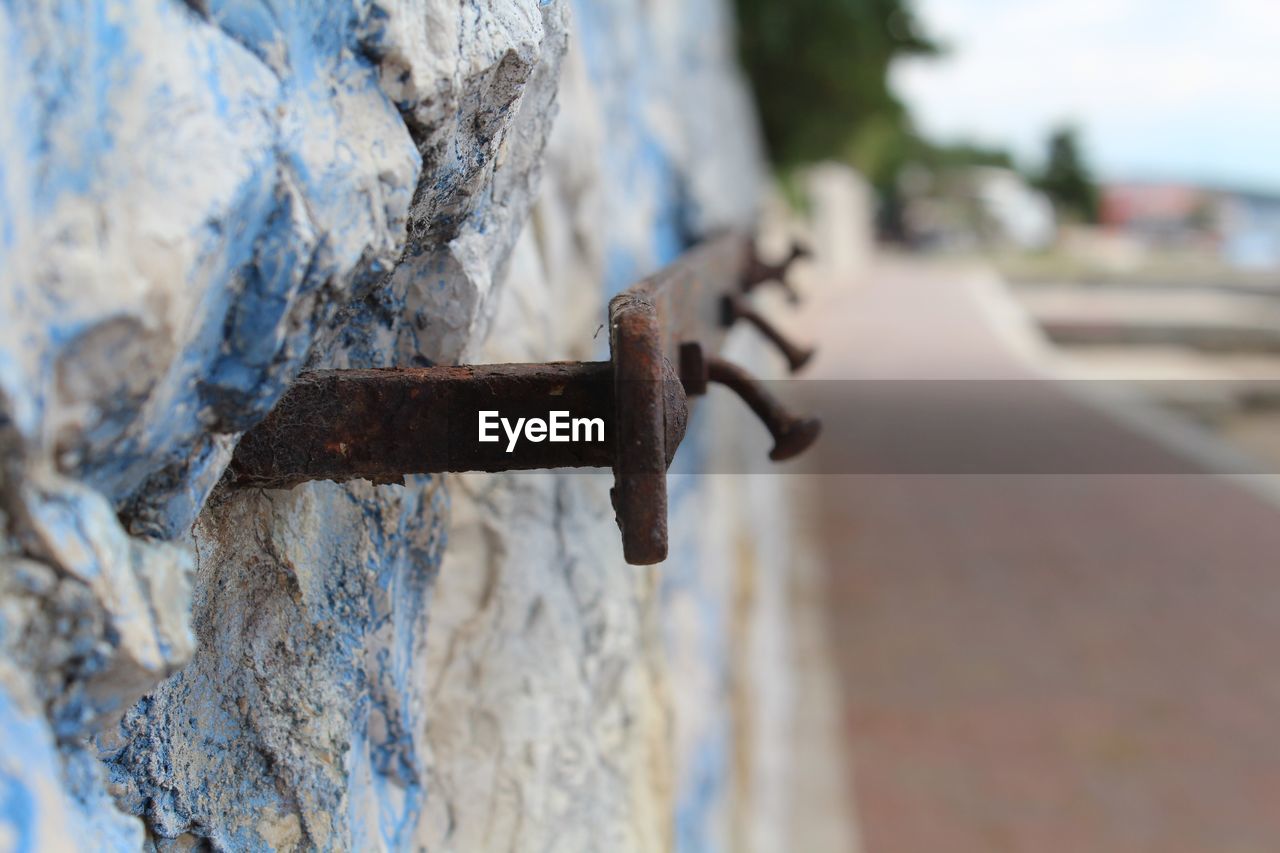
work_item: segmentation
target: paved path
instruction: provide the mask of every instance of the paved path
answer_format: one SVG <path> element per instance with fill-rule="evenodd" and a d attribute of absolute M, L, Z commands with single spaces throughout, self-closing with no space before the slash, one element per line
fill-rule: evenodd
<path fill-rule="evenodd" d="M 859 827 L 867 853 L 963 853 L 967 851 L 1224 853 L 1280 850 L 1280 512 L 1227 480 L 1189 474 L 1178 476 L 827 476 L 817 479 L 829 561 L 831 632 L 843 686 Z M 900 261 L 884 263 L 866 283 L 812 300 L 805 321 L 825 348 L 812 373 L 817 378 L 1014 378 L 1027 375 L 967 274 Z M 1143 445 L 1170 470 L 1196 470 L 1107 418 L 1086 412 L 1072 431 L 1085 446 Z M 838 470 L 848 459 L 830 452 L 813 460 L 825 470 Z M 1039 391 L 1067 406 L 1082 406 L 1047 385 Z M 840 448 L 841 435 L 832 434 L 826 447 Z"/>

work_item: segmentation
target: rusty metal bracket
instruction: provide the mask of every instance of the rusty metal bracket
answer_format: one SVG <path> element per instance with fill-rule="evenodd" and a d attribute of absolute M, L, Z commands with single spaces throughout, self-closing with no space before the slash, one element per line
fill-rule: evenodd
<path fill-rule="evenodd" d="M 747 246 L 747 254 L 746 267 L 741 278 L 741 291 L 748 294 L 761 285 L 772 283 L 782 288 L 788 301 L 793 304 L 800 303 L 800 295 L 786 277 L 791 266 L 797 261 L 812 257 L 812 253 L 808 247 L 793 243 L 787 255 L 777 262 L 767 262 L 761 258 L 757 247 L 752 243 Z"/>
<path fill-rule="evenodd" d="M 722 324 L 728 328 L 741 319 L 756 329 L 777 348 L 786 360 L 791 373 L 799 372 L 815 355 L 815 349 L 796 344 L 790 340 L 771 322 L 752 307 L 748 305 L 743 297 L 729 294 L 722 298 Z"/>
<path fill-rule="evenodd" d="M 707 377 L 686 365 L 694 341 L 700 365 L 710 364 L 709 378 L 730 385 L 765 421 L 780 446 L 793 455 L 816 438 L 816 422 L 791 417 L 773 398 L 752 391 L 753 380 L 732 366 L 701 353 L 718 351 L 726 331 L 723 321 L 723 297 L 742 291 L 747 259 L 755 258 L 748 241 L 738 235 L 723 235 L 694 248 L 671 266 L 612 299 L 609 306 L 610 361 L 313 371 L 301 375 L 262 423 L 242 436 L 226 476 L 233 487 L 288 488 L 309 480 L 367 479 L 376 483 L 398 483 L 408 474 L 583 467 L 612 468 L 615 480 L 612 496 L 627 562 L 651 565 L 667 557 L 667 470 L 684 435 L 688 417 L 687 395 L 704 393 Z M 526 441 L 516 447 L 478 439 L 480 412 L 498 412 L 510 420 L 543 418 L 557 410 L 604 423 L 599 441 Z M 796 432 L 795 437 L 779 439 L 779 430 Z"/>

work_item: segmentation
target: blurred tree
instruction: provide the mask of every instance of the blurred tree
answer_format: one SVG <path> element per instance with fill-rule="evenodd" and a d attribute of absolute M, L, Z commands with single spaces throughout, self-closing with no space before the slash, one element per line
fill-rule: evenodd
<path fill-rule="evenodd" d="M 1016 170 L 1016 165 L 1008 150 L 965 141 L 948 144 L 936 144 L 921 142 L 919 158 L 921 164 L 936 171 L 941 170 L 978 166 L 995 167 Z"/>
<path fill-rule="evenodd" d="M 1087 223 L 1098 222 L 1099 206 L 1097 187 L 1083 158 L 1076 130 L 1070 127 L 1061 127 L 1050 133 L 1045 169 L 1036 184 L 1054 203 L 1060 214 L 1069 219 Z"/>
<path fill-rule="evenodd" d="M 771 157 L 782 169 L 832 157 L 851 163 L 887 192 L 904 164 L 913 159 L 920 145 L 905 108 L 889 89 L 887 76 L 890 64 L 897 57 L 937 54 L 938 46 L 923 34 L 907 0 L 736 0 L 741 57 L 753 87 Z"/>

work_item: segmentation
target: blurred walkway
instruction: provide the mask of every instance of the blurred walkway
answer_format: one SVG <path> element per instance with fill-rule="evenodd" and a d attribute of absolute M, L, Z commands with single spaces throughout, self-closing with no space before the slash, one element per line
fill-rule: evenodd
<path fill-rule="evenodd" d="M 830 617 L 851 745 L 854 796 L 866 853 L 1189 851 L 1280 851 L 1280 512 L 1229 481 L 1189 474 L 1182 476 L 827 476 L 815 479 L 830 568 Z M 812 378 L 1007 378 L 1027 375 L 979 275 L 901 260 L 885 262 L 865 279 L 809 301 L 806 326 L 823 348 Z M 1166 453 L 1103 416 L 1086 415 L 1076 430 L 1085 445 L 1126 440 Z M 832 471 L 843 462 L 815 451 L 818 470 Z M 827 449 L 838 448 L 843 436 L 830 434 Z"/>

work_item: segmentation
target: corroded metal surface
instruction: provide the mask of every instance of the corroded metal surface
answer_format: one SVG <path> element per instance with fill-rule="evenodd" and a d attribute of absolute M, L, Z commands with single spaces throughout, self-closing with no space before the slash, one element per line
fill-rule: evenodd
<path fill-rule="evenodd" d="M 698 341 L 708 353 L 719 352 L 727 332 L 722 323 L 721 297 L 740 290 L 745 260 L 750 256 L 751 241 L 739 233 L 727 232 L 693 247 L 672 264 L 640 282 L 626 293 L 644 294 L 654 307 L 658 322 L 662 354 L 673 363 L 678 363 L 680 343 Z"/>
<path fill-rule="evenodd" d="M 659 447 L 652 438 L 674 428 L 669 420 L 680 417 L 679 433 L 683 435 L 686 410 L 683 401 L 679 409 L 661 403 L 659 391 L 670 396 L 671 387 L 684 387 L 671 364 L 680 362 L 682 343 L 696 341 L 717 352 L 727 331 L 721 322 L 720 298 L 739 288 L 750 241 L 742 235 L 729 233 L 710 239 L 688 251 L 674 263 L 614 298 L 610 304 L 611 350 L 618 371 L 615 386 L 620 411 L 628 411 L 626 422 L 620 422 L 618 461 L 615 471 L 614 503 L 627 561 L 636 565 L 663 561 L 667 552 L 667 516 L 666 465 L 657 464 L 665 455 L 668 464 L 674 448 Z"/>
<path fill-rule="evenodd" d="M 787 278 L 787 273 L 791 265 L 798 260 L 809 258 L 812 254 L 808 248 L 794 244 L 787 256 L 775 263 L 767 262 L 761 259 L 754 244 L 749 244 L 747 248 L 746 265 L 741 280 L 741 289 L 743 293 L 749 293 L 760 285 L 772 283 L 782 288 L 786 294 L 788 301 L 794 304 L 800 301 L 799 295 Z"/>
<path fill-rule="evenodd" d="M 362 478 L 379 483 L 401 482 L 405 474 L 442 472 L 612 466 L 615 409 L 611 363 L 563 363 L 325 371 L 302 374 L 268 417 L 241 439 L 230 468 L 234 484 L 282 489 L 315 479 L 346 480 Z M 493 410 L 508 418 L 546 417 L 551 410 L 566 410 L 576 417 L 603 418 L 606 425 L 603 442 L 520 442 L 513 452 L 506 452 L 507 441 L 478 442 L 478 412 Z"/>
<path fill-rule="evenodd" d="M 724 385 L 734 391 L 760 419 L 769 431 L 775 443 L 769 455 L 772 461 L 784 461 L 800 455 L 816 441 L 821 431 L 821 423 L 817 418 L 796 416 L 774 397 L 748 372 L 720 358 L 711 357 L 706 359 L 707 380 Z"/>
<path fill-rule="evenodd" d="M 817 421 L 793 417 L 746 374 L 714 358 L 727 331 L 726 319 L 748 319 L 781 347 L 795 370 L 810 355 L 782 338 L 737 295 L 754 276 L 785 273 L 785 265 L 766 268 L 757 261 L 749 239 L 727 233 L 693 248 L 675 263 L 614 298 L 609 307 L 611 361 L 329 371 L 303 373 L 263 422 L 243 436 L 227 474 L 232 485 L 285 488 L 316 478 L 340 481 L 361 478 L 377 483 L 400 482 L 406 474 L 585 467 L 611 468 L 616 478 L 613 499 L 627 561 L 634 564 L 658 563 L 667 556 L 666 472 L 685 432 L 688 414 L 687 394 L 704 394 L 708 378 L 736 390 L 775 436 L 774 459 L 789 458 L 807 447 L 817 435 Z M 552 441 L 530 437 L 509 443 L 502 429 L 494 441 L 480 441 L 480 412 L 491 412 L 512 424 L 523 419 L 548 419 L 553 410 L 579 419 L 601 419 L 605 431 L 600 441 Z"/>
<path fill-rule="evenodd" d="M 795 373 L 802 369 L 811 359 L 815 353 L 815 349 L 796 344 L 790 340 L 772 323 L 747 303 L 742 297 L 734 295 L 725 295 L 722 302 L 723 322 L 727 327 L 739 320 L 745 321 L 755 328 L 778 349 L 787 361 L 790 372 Z"/>
<path fill-rule="evenodd" d="M 610 302 L 610 343 L 614 366 L 614 395 L 620 415 L 616 422 L 615 484 L 612 497 L 623 542 L 624 555 L 629 563 L 643 565 L 661 562 L 667 555 L 667 508 L 666 475 L 668 456 L 664 438 L 668 416 L 664 390 L 666 374 L 656 311 L 646 292 L 627 291 Z M 685 413 L 683 404 L 670 414 L 683 420 Z"/>

